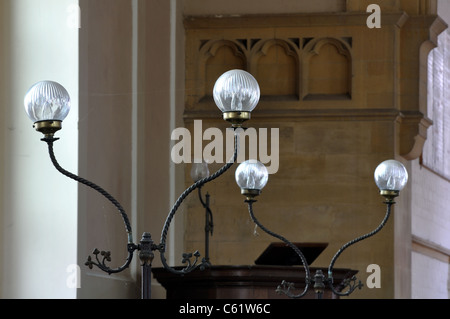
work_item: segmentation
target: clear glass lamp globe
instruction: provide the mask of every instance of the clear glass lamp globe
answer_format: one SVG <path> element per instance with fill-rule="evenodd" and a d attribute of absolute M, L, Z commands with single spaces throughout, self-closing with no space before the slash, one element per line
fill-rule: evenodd
<path fill-rule="evenodd" d="M 402 163 L 398 161 L 394 160 L 388 160 L 381 163 L 375 170 L 374 175 L 375 182 L 378 187 L 381 191 L 389 191 L 400 192 L 406 185 L 408 181 L 408 173 L 406 169 Z"/>
<path fill-rule="evenodd" d="M 209 176 L 210 174 L 208 165 L 209 164 L 204 161 L 200 162 L 202 163 L 198 163 L 194 162 L 192 165 L 191 172 L 191 177 L 194 182 L 196 182 L 205 178 Z"/>
<path fill-rule="evenodd" d="M 50 81 L 42 81 L 33 85 L 28 91 L 25 96 L 24 102 L 25 110 L 29 118 L 35 123 L 45 121 L 63 121 L 67 116 L 70 110 L 70 97 L 67 91 L 63 86 L 56 82 Z"/>
<path fill-rule="evenodd" d="M 236 183 L 241 189 L 241 193 L 245 195 L 250 195 L 257 196 L 266 185 L 268 181 L 268 171 L 266 167 L 260 162 L 256 160 L 249 160 L 240 164 L 236 170 L 235 175 Z"/>
<path fill-rule="evenodd" d="M 214 86 L 213 93 L 214 100 L 218 108 L 223 112 L 252 112 L 260 100 L 260 88 L 258 83 L 254 77 L 249 73 L 243 70 L 235 69 L 226 72 L 219 77 Z"/>

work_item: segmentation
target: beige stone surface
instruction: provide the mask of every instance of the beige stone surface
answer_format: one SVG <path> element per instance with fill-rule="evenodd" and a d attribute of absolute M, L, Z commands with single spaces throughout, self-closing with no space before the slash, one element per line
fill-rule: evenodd
<path fill-rule="evenodd" d="M 233 25 L 240 25 L 238 38 L 234 27 L 225 27 L 222 19 L 202 18 L 186 19 L 186 123 L 189 128 L 193 119 L 203 119 L 204 126 L 220 124 L 220 115 L 211 99 L 201 96 L 211 94 L 201 90 L 190 90 L 204 85 L 201 63 L 209 64 L 210 59 L 203 55 L 216 39 L 225 39 L 240 49 L 240 55 L 247 65 L 246 70 L 258 74 L 264 88 L 271 87 L 261 94 L 273 95 L 272 100 L 262 99 L 247 126 L 280 128 L 280 167 L 278 172 L 269 178 L 269 182 L 255 205 L 255 211 L 261 222 L 270 229 L 296 242 L 328 242 L 329 246 L 313 265 L 327 267 L 335 252 L 345 243 L 376 228 L 384 217 L 385 207 L 373 181 L 373 171 L 380 162 L 410 152 L 419 133 L 420 114 L 419 109 L 419 46 L 428 39 L 428 33 L 433 17 L 413 18 L 404 23 L 405 18 L 400 12 L 400 1 L 383 1 L 382 10 L 396 12 L 381 29 L 370 29 L 362 23 L 367 15 L 352 14 L 352 19 L 337 20 L 336 16 L 318 15 L 314 26 L 304 24 L 306 17 L 301 15 L 284 17 L 282 28 L 276 24 L 277 17 L 234 18 Z M 257 229 L 257 236 L 234 179 L 234 170 L 206 187 L 211 194 L 216 226 L 211 242 L 211 259 L 214 264 L 252 264 L 269 243 L 276 240 Z M 356 244 L 343 253 L 335 267 L 349 267 L 359 271 L 358 277 L 365 283 L 368 264 L 379 264 L 382 270 L 382 289 L 364 289 L 354 294 L 353 298 L 391 298 L 407 293 L 408 288 L 395 287 L 395 276 L 403 276 L 400 264 L 409 262 L 403 257 L 409 246 L 398 243 L 396 219 L 391 218 L 383 230 L 376 236 Z M 203 213 L 199 203 L 192 199 L 187 209 L 185 241 L 187 251 L 202 247 L 203 238 L 201 234 Z M 280 46 L 260 58 L 256 53 L 259 47 L 248 44 L 274 40 L 290 44 L 295 57 L 289 62 Z M 293 69 L 298 70 L 299 94 L 287 99 L 288 79 L 292 78 L 290 72 L 281 72 L 289 63 L 294 63 Z M 368 6 L 363 3 L 347 1 L 347 11 L 360 11 Z M 323 50 L 310 51 L 321 38 L 324 43 Z M 275 91 L 277 83 L 282 83 L 286 90 Z M 240 39 L 247 39 L 247 46 L 239 46 Z M 202 50 L 197 50 L 201 39 L 205 45 Z M 229 62 L 222 62 L 222 70 L 226 70 Z M 407 11 L 419 10 L 411 4 Z M 279 65 L 279 72 L 269 71 Z M 327 86 L 335 80 L 338 85 Z M 185 177 L 189 178 L 187 165 Z M 347 21 L 342 26 L 338 21 Z M 215 21 L 222 26 L 216 28 Z"/>

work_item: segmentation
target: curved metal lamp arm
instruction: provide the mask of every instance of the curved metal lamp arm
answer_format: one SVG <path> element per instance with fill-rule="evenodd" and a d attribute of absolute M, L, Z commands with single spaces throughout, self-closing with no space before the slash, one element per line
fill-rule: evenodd
<path fill-rule="evenodd" d="M 328 269 L 328 283 L 330 287 L 334 294 L 341 296 L 347 296 L 351 294 L 357 288 L 361 289 L 363 285 L 360 281 L 356 283 L 357 280 L 355 276 L 348 280 L 343 284 L 349 289 L 345 292 L 340 292 L 335 289 L 333 285 L 333 268 L 335 263 L 337 259 L 342 253 L 346 249 L 352 245 L 363 240 L 368 238 L 374 235 L 380 231 L 384 227 L 388 220 L 390 216 L 392 206 L 396 203 L 391 200 L 389 200 L 384 203 L 387 205 L 387 209 L 386 214 L 380 225 L 376 229 L 369 233 L 365 235 L 359 237 L 347 243 L 340 248 L 337 252 L 332 259 Z"/>
<path fill-rule="evenodd" d="M 108 251 L 100 251 L 96 248 L 93 252 L 96 262 L 93 261 L 90 255 L 85 263 L 85 265 L 92 269 L 94 265 L 103 271 L 109 274 L 117 273 L 121 272 L 127 268 L 128 268 L 132 260 L 134 251 L 139 247 L 132 243 L 127 245 L 128 255 L 125 263 L 121 267 L 115 268 L 111 268 L 105 263 L 111 261 L 111 253 Z M 99 255 L 98 257 L 99 253 L 103 257 L 100 262 Z"/>
<path fill-rule="evenodd" d="M 209 195 L 207 192 L 206 197 L 208 199 L 204 200 L 203 198 L 201 190 L 202 190 L 202 187 L 199 187 L 198 190 L 199 199 L 204 209 L 205 208 L 206 209 L 207 219 L 206 224 L 208 228 L 207 231 L 208 232 L 212 235 L 213 233 L 213 226 L 214 228 L 213 221 L 213 215 L 211 210 L 209 206 Z"/>
<path fill-rule="evenodd" d="M 202 194 L 202 187 L 198 187 L 198 194 L 200 202 L 205 210 L 205 226 L 204 230 L 205 236 L 205 255 L 203 258 L 203 263 L 209 265 L 207 266 L 211 266 L 209 254 L 209 237 L 213 235 L 214 224 L 213 219 L 213 214 L 210 208 L 210 197 L 209 193 L 206 193 L 204 201 Z"/>
<path fill-rule="evenodd" d="M 57 138 L 51 138 L 47 137 L 40 140 L 47 142 L 50 158 L 55 168 L 61 173 L 66 176 L 97 191 L 112 203 L 118 210 L 124 222 L 128 238 L 128 243 L 127 248 L 128 252 L 128 256 L 125 263 L 120 267 L 113 269 L 106 265 L 106 262 L 111 262 L 110 252 L 100 251 L 95 248 L 94 253 L 96 262 L 94 262 L 90 256 L 85 264 L 92 270 L 93 264 L 109 274 L 120 272 L 129 267 L 132 260 L 134 251 L 139 247 L 133 243 L 131 226 L 127 214 L 118 201 L 101 187 L 91 182 L 65 170 L 59 164 L 56 159 L 53 148 L 53 143 L 59 139 Z M 99 254 L 103 257 L 101 261 L 99 258 Z"/>
<path fill-rule="evenodd" d="M 199 200 L 201 204 L 204 208 L 207 208 L 206 202 L 207 201 L 203 200 L 202 191 L 201 193 L 202 187 L 200 187 L 199 186 L 198 191 Z"/>
<path fill-rule="evenodd" d="M 199 267 L 204 267 L 203 261 L 200 265 L 197 265 L 198 259 L 200 255 L 198 251 L 192 254 L 183 254 L 182 264 L 183 263 L 187 264 L 186 267 L 181 270 L 177 270 L 169 266 L 165 257 L 165 251 L 167 235 L 171 222 L 181 204 L 190 193 L 196 189 L 201 187 L 222 175 L 237 161 L 238 149 L 238 137 L 239 136 L 235 135 L 235 146 L 233 158 L 226 164 L 215 173 L 203 179 L 198 181 L 184 191 L 179 197 L 173 206 L 165 222 L 161 235 L 161 241 L 159 247 L 160 254 L 162 263 L 165 269 L 173 273 L 182 275 L 190 272 Z M 191 258 L 195 256 L 195 260 L 192 263 Z"/>
<path fill-rule="evenodd" d="M 305 286 L 304 291 L 299 294 L 294 294 L 290 291 L 296 288 L 294 286 L 292 283 L 288 283 L 284 281 L 281 284 L 277 289 L 277 292 L 282 293 L 286 295 L 291 298 L 300 298 L 304 296 L 308 291 L 310 283 L 311 283 L 310 270 L 305 257 L 299 248 L 282 236 L 275 233 L 269 230 L 262 225 L 257 219 L 254 214 L 253 209 L 253 203 L 257 201 L 252 199 L 248 199 L 244 202 L 247 202 L 250 215 L 254 223 L 261 229 L 268 234 L 282 241 L 292 248 L 297 254 L 301 258 L 305 271 L 306 276 L 305 281 Z"/>

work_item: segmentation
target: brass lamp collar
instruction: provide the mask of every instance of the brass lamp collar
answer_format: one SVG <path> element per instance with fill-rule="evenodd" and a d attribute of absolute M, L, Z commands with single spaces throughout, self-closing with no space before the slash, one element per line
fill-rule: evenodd
<path fill-rule="evenodd" d="M 241 194 L 247 197 L 247 200 L 250 200 L 257 196 L 259 196 L 261 194 L 261 190 L 255 189 L 241 189 Z"/>
<path fill-rule="evenodd" d="M 224 112 L 223 115 L 223 119 L 231 123 L 233 127 L 241 127 L 243 123 L 251 118 L 251 113 L 249 112 L 235 111 L 232 111 L 228 112 Z"/>
<path fill-rule="evenodd" d="M 388 203 L 393 203 L 394 198 L 398 197 L 399 195 L 399 191 L 395 190 L 381 190 L 380 193 L 381 196 L 385 197 Z"/>
<path fill-rule="evenodd" d="M 38 131 L 44 134 L 46 139 L 47 138 L 52 138 L 54 135 L 54 133 L 62 129 L 62 121 L 56 120 L 47 120 L 43 121 L 39 121 L 35 123 L 34 123 L 33 127 Z"/>

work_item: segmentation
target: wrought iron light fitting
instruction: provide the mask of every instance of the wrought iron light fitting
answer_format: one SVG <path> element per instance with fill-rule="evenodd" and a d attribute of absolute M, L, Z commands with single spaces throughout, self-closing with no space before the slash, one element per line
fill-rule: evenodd
<path fill-rule="evenodd" d="M 101 187 L 62 168 L 57 161 L 52 147 L 57 140 L 55 133 L 62 129 L 62 123 L 70 111 L 70 96 L 64 87 L 53 81 L 41 81 L 32 86 L 26 94 L 24 102 L 27 114 L 34 123 L 33 127 L 44 135 L 41 140 L 47 143 L 50 158 L 55 168 L 64 175 L 95 190 L 106 198 L 117 208 L 124 222 L 128 240 L 127 245 L 128 256 L 123 265 L 117 268 L 110 268 L 111 253 L 95 249 L 92 256 L 87 257 L 86 265 L 90 268 L 96 267 L 109 274 L 118 273 L 128 268 L 136 251 L 138 251 L 142 267 L 142 284 L 141 295 L 143 299 L 151 298 L 151 267 L 155 251 L 158 251 L 164 268 L 175 274 L 183 275 L 198 269 L 204 269 L 211 266 L 209 258 L 209 234 L 213 231 L 212 215 L 209 205 L 209 193 L 204 200 L 201 191 L 203 186 L 224 174 L 236 163 L 238 155 L 238 135 L 235 136 L 233 157 L 215 173 L 209 174 L 208 168 L 201 165 L 195 167 L 191 173 L 194 183 L 183 192 L 176 201 L 169 212 L 162 230 L 160 244 L 155 244 L 150 233 L 144 233 L 139 243 L 134 242 L 132 230 L 127 214 L 118 201 Z M 251 159 L 240 164 L 235 171 L 235 178 L 247 205 L 251 219 L 258 227 L 271 236 L 283 242 L 294 250 L 301 260 L 305 271 L 305 288 L 297 293 L 294 284 L 282 281 L 276 291 L 292 298 L 300 298 L 306 295 L 309 289 L 313 288 L 317 298 L 321 298 L 327 286 L 338 296 L 349 296 L 355 289 L 363 287 L 361 283 L 354 277 L 347 281 L 343 290 L 337 290 L 334 285 L 333 270 L 337 258 L 349 247 L 378 233 L 388 221 L 395 199 L 407 183 L 408 173 L 401 162 L 394 160 L 386 160 L 375 169 L 374 178 L 381 195 L 385 198 L 386 214 L 380 225 L 376 229 L 345 244 L 336 252 L 329 265 L 327 275 L 319 270 L 312 276 L 305 257 L 300 249 L 285 237 L 271 231 L 259 222 L 254 213 L 254 206 L 258 197 L 267 183 L 269 175 L 266 167 L 259 161 Z M 170 267 L 165 257 L 168 230 L 175 215 L 182 202 L 196 189 L 202 204 L 205 209 L 205 246 L 206 256 L 200 259 L 199 251 L 182 255 L 183 267 Z M 242 70 L 230 70 L 218 78 L 213 90 L 214 101 L 223 114 L 223 119 L 229 122 L 233 128 L 238 128 L 251 118 L 251 114 L 259 102 L 260 90 L 257 80 L 249 73 Z"/>

